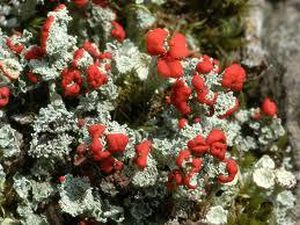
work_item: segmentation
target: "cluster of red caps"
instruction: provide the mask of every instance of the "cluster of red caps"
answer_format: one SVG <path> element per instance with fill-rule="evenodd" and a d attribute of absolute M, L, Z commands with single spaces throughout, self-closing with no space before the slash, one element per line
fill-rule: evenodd
<path fill-rule="evenodd" d="M 187 43 L 186 39 L 184 35 L 180 33 L 174 33 L 169 39 L 169 33 L 166 29 L 156 28 L 158 29 L 151 30 L 147 33 L 146 38 L 146 45 L 148 54 L 153 56 L 157 56 L 157 70 L 160 75 L 167 78 L 171 77 L 172 78 L 178 78 L 183 76 L 184 72 L 183 68 L 180 62 L 182 58 L 183 59 L 189 56 L 190 52 L 189 52 Z"/>
<path fill-rule="evenodd" d="M 106 129 L 105 125 L 99 124 L 94 124 L 89 126 L 88 130 L 91 140 L 89 144 L 87 149 L 85 144 L 81 144 L 77 147 L 76 151 L 77 155 L 77 160 L 81 158 L 85 158 L 85 155 L 88 154 L 92 160 L 98 162 L 100 168 L 103 173 L 110 174 L 122 170 L 124 166 L 122 162 L 116 158 L 118 155 L 123 154 L 129 141 L 128 135 L 121 133 L 114 133 L 104 134 Z M 147 159 L 150 151 L 152 147 L 152 143 L 148 140 L 145 140 L 135 146 L 136 155 L 133 159 L 134 164 L 141 170 L 145 169 L 147 165 Z M 101 138 L 105 138 L 106 146 L 103 145 Z"/>
<path fill-rule="evenodd" d="M 64 96 L 73 97 L 77 96 L 80 94 L 83 84 L 83 78 L 80 73 L 84 72 L 86 75 L 86 82 L 88 86 L 88 90 L 92 89 L 96 89 L 107 83 L 108 77 L 106 73 L 100 70 L 100 63 L 104 63 L 105 72 L 111 70 L 110 63 L 109 63 L 112 58 L 111 53 L 105 52 L 101 54 L 97 46 L 93 43 L 89 41 L 85 41 L 85 42 L 81 48 L 77 49 L 74 53 L 73 59 L 72 63 L 71 68 L 67 68 L 62 71 L 61 76 L 62 78 L 61 83 L 62 89 L 63 87 Z M 79 65 L 80 60 L 83 58 L 85 53 L 90 54 L 93 58 L 93 64 L 90 65 L 82 71 L 82 69 Z"/>
<path fill-rule="evenodd" d="M 209 88 L 205 85 L 205 81 L 203 75 L 209 76 L 209 72 L 219 73 L 218 61 L 206 55 L 202 56 L 194 71 L 192 81 L 193 89 L 186 84 L 185 80 L 181 78 L 184 72 L 180 59 L 181 60 L 189 56 L 188 46 L 184 35 L 180 33 L 175 33 L 168 41 L 169 33 L 166 29 L 157 28 L 148 32 L 146 36 L 146 41 L 147 51 L 150 55 L 157 56 L 157 68 L 159 75 L 160 75 L 166 78 L 176 78 L 176 80 L 172 87 L 170 99 L 168 97 L 168 102 L 176 107 L 177 109 L 183 117 L 191 113 L 191 108 L 189 105 L 189 101 L 193 91 L 196 91 L 198 102 L 209 106 L 213 106 L 217 100 L 218 94 L 216 91 L 212 98 L 208 98 Z M 233 64 L 227 68 L 226 68 L 222 76 L 222 85 L 223 87 L 233 91 L 241 91 L 246 78 L 245 70 L 239 64 Z M 239 103 L 237 99 L 236 105 L 222 116 L 220 117 L 227 117 L 234 113 L 239 108 Z"/>
<path fill-rule="evenodd" d="M 275 117 L 277 115 L 277 111 L 278 111 L 276 103 L 268 97 L 266 97 L 262 103 L 261 108 L 258 108 L 254 114 L 253 113 L 252 118 L 256 120 L 260 120 L 261 119 L 263 115 L 269 117 Z"/>
<path fill-rule="evenodd" d="M 196 175 L 201 171 L 203 162 L 201 158 L 204 154 L 209 154 L 213 156 L 216 160 L 221 161 L 226 163 L 226 168 L 228 175 L 219 175 L 218 180 L 220 183 L 224 183 L 231 182 L 235 177 L 238 171 L 237 163 L 232 159 L 226 159 L 225 156 L 227 150 L 226 137 L 222 131 L 218 129 L 213 129 L 208 135 L 206 139 L 200 135 L 199 135 L 187 142 L 187 149 L 180 151 L 176 159 L 176 163 L 179 169 L 175 169 L 170 172 L 168 178 L 167 187 L 170 191 L 181 185 L 185 185 L 188 189 L 193 189 L 197 188 Z"/>
<path fill-rule="evenodd" d="M 104 135 L 106 128 L 103 124 L 94 124 L 88 127 L 88 131 L 91 138 L 91 141 L 88 146 L 88 152 L 84 144 L 80 144 L 77 148 L 76 152 L 78 156 L 84 158 L 84 154 L 89 154 L 92 160 L 98 162 L 101 170 L 105 173 L 109 174 L 123 169 L 123 162 L 119 161 L 115 156 L 124 152 L 129 140 L 129 139 L 125 134 L 121 133 L 112 133 Z M 106 147 L 105 149 L 101 139 L 104 136 L 106 143 Z"/>
<path fill-rule="evenodd" d="M 168 103 L 173 105 L 180 113 L 182 117 L 188 116 L 192 111 L 192 110 L 189 104 L 190 98 L 194 90 L 196 93 L 196 101 L 202 104 L 209 105 L 211 109 L 210 111 L 213 116 L 214 106 L 218 97 L 218 92 L 214 92 L 211 99 L 208 98 L 209 90 L 207 86 L 205 85 L 205 81 L 203 77 L 200 73 L 199 65 L 203 62 L 208 61 L 208 59 L 204 60 L 198 64 L 195 72 L 192 79 L 192 88 L 188 86 L 186 82 L 182 79 L 177 79 L 172 87 L 170 97 L 166 99 Z M 224 71 L 223 78 L 223 82 L 222 82 L 223 86 L 230 89 L 230 90 L 239 91 L 242 89 L 245 78 L 245 72 L 238 64 L 233 64 Z M 236 97 L 236 102 L 234 107 L 230 109 L 223 115 L 219 116 L 221 118 L 227 118 L 239 109 L 239 102 Z M 233 81 L 229 85 L 228 79 L 233 77 L 240 77 L 243 79 L 238 79 L 238 81 Z M 202 67 L 201 71 L 202 75 L 204 70 Z M 232 71 L 232 67 L 237 69 L 233 69 L 234 73 Z M 224 82 L 224 77 L 226 78 Z M 224 84 L 225 81 L 226 87 Z M 236 87 L 239 86 L 239 89 Z M 213 68 L 211 64 L 211 68 Z"/>
<path fill-rule="evenodd" d="M 65 68 L 61 73 L 62 78 L 61 85 L 63 90 L 64 96 L 73 97 L 78 96 L 82 90 L 83 80 L 79 66 L 80 61 L 86 52 L 90 54 L 94 58 L 94 63 L 86 68 L 85 72 L 86 74 L 86 81 L 88 85 L 88 89 L 96 89 L 103 85 L 107 83 L 108 79 L 107 74 L 99 69 L 100 63 L 106 59 L 108 60 L 112 58 L 112 55 L 108 52 L 101 53 L 98 48 L 96 44 L 89 41 L 86 41 L 81 48 L 75 51 L 73 58 L 72 64 L 71 68 Z M 47 17 L 47 18 L 42 28 L 41 43 L 41 48 L 37 47 L 33 48 L 26 54 L 28 58 L 32 59 L 41 56 L 46 53 L 47 47 L 47 42 L 51 26 L 55 20 L 55 16 L 51 15 Z M 111 32 L 112 36 L 121 42 L 125 39 L 126 35 L 124 30 L 122 26 L 115 21 L 113 21 L 112 24 L 114 28 Z M 89 1 L 74 1 L 75 5 L 82 7 L 86 5 Z M 63 3 L 54 9 L 54 11 L 58 11 L 63 9 L 66 7 Z M 101 7 L 105 7 L 104 6 L 105 1 L 92 1 Z M 111 70 L 110 64 L 105 63 L 104 67 L 106 71 Z M 32 75 L 27 77 L 31 80 Z"/>
<path fill-rule="evenodd" d="M 7 105 L 9 101 L 10 91 L 8 87 L 4 86 L 5 87 L 0 87 L 0 108 L 1 108 Z"/>
<path fill-rule="evenodd" d="M 126 34 L 123 27 L 117 22 L 116 21 L 112 21 L 112 24 L 113 28 L 111 31 L 111 35 L 120 42 L 124 42 L 122 41 L 126 38 Z M 87 6 L 89 2 L 89 0 L 72 0 L 73 3 L 79 8 L 83 8 Z M 95 4 L 95 5 L 103 8 L 108 7 L 109 4 L 107 0 L 92 0 L 91 2 Z"/>

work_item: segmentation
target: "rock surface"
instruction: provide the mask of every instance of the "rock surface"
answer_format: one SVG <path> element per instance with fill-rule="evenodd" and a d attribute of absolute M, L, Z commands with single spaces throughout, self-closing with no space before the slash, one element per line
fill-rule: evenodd
<path fill-rule="evenodd" d="M 250 38 L 250 43 L 246 49 L 246 55 L 249 67 L 257 66 L 260 61 L 266 61 L 269 69 L 265 73 L 261 86 L 261 90 L 264 95 L 268 94 L 275 98 L 280 105 L 281 111 L 280 113 L 284 118 L 289 135 L 295 161 L 295 172 L 299 181 L 300 157 L 300 0 L 290 0 L 273 3 L 262 0 L 252 0 L 253 6 L 252 25 L 252 33 L 247 35 L 247 31 L 251 33 L 251 29 L 247 28 L 246 33 L 246 37 Z M 300 186 L 298 183 L 297 194 L 297 204 L 296 208 L 297 224 L 300 224 Z M 255 51 L 250 51 L 256 48 L 257 52 L 257 59 L 255 56 Z M 256 60 L 249 61 L 251 58 Z M 250 16 L 251 19 L 251 11 Z"/>

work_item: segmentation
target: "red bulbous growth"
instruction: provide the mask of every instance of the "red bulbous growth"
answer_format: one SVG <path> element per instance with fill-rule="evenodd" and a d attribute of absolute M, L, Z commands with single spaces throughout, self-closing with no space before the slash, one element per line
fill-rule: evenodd
<path fill-rule="evenodd" d="M 205 55 L 203 56 L 203 60 L 197 64 L 196 69 L 196 71 L 200 73 L 201 74 L 206 74 L 212 71 L 213 70 L 213 66 L 214 66 L 212 62 L 211 62 L 209 57 Z"/>
<path fill-rule="evenodd" d="M 79 60 L 84 56 L 85 50 L 86 49 L 80 48 L 78 49 L 74 52 L 72 64 L 73 67 L 76 68 L 78 67 Z"/>
<path fill-rule="evenodd" d="M 187 124 L 188 126 L 188 120 L 184 118 L 180 118 L 178 121 L 178 127 L 179 129 L 183 129 Z"/>
<path fill-rule="evenodd" d="M 47 53 L 47 40 L 49 35 L 50 29 L 52 25 L 55 20 L 55 17 L 51 15 L 49 16 L 48 16 L 44 24 L 43 25 L 41 33 L 41 42 L 40 40 L 41 48 L 43 53 Z"/>
<path fill-rule="evenodd" d="M 226 169 L 228 173 L 227 177 L 226 175 L 221 175 L 218 177 L 218 181 L 221 183 L 227 183 L 233 181 L 238 171 L 238 169 L 236 161 L 232 159 L 228 159 L 230 160 L 226 160 Z"/>
<path fill-rule="evenodd" d="M 103 60 L 104 59 L 112 59 L 112 57 L 113 57 L 111 52 L 105 52 L 99 55 L 99 59 Z"/>
<path fill-rule="evenodd" d="M 268 116 L 273 117 L 277 114 L 277 106 L 275 102 L 269 98 L 267 96 L 263 102 L 261 108 L 263 113 Z"/>
<path fill-rule="evenodd" d="M 182 76 L 184 72 L 183 69 L 182 64 L 181 66 L 180 60 L 173 58 L 168 55 L 158 58 L 157 63 L 157 70 L 160 76 L 167 78 L 178 78 Z"/>
<path fill-rule="evenodd" d="M 100 51 L 95 43 L 93 43 L 87 40 L 87 41 L 84 42 L 83 47 L 92 57 L 96 58 L 100 57 L 100 53 L 101 55 Z"/>
<path fill-rule="evenodd" d="M 58 178 L 59 182 L 62 183 L 65 181 L 66 177 L 65 176 L 61 176 L 59 177 Z"/>
<path fill-rule="evenodd" d="M 42 47 L 36 46 L 32 46 L 25 54 L 24 56 L 26 60 L 37 59 L 41 58 L 41 56 L 42 58 L 44 53 L 43 50 L 40 48 Z"/>
<path fill-rule="evenodd" d="M 183 150 L 181 150 L 177 156 L 176 161 L 176 165 L 180 168 L 182 168 L 183 167 L 183 163 L 189 161 L 189 160 L 191 156 L 191 152 L 187 149 Z"/>
<path fill-rule="evenodd" d="M 148 154 L 150 153 L 152 146 L 152 142 L 148 140 L 146 140 L 142 142 L 141 143 L 136 145 L 135 148 L 136 155 L 133 161 L 136 165 L 138 168 L 142 170 L 146 168 L 147 164 Z"/>
<path fill-rule="evenodd" d="M 155 56 L 164 55 L 167 51 L 166 46 L 166 42 L 169 32 L 163 29 L 159 28 L 156 29 L 152 30 L 150 30 L 146 35 L 146 46 L 148 54 Z"/>
<path fill-rule="evenodd" d="M 57 11 L 55 12 L 62 10 L 66 8 L 66 5 L 64 4 L 60 4 L 56 6 L 53 10 L 53 11 Z"/>
<path fill-rule="evenodd" d="M 25 46 L 19 43 L 15 43 L 17 44 L 13 43 L 13 42 L 12 38 L 7 38 L 6 40 L 6 44 L 10 50 L 17 54 L 19 54 L 23 51 L 24 47 Z M 16 35 L 14 36 L 18 36 L 20 35 Z"/>
<path fill-rule="evenodd" d="M 124 166 L 123 162 L 122 162 L 115 158 L 113 154 L 118 153 L 123 153 L 128 143 L 129 139 L 125 134 L 119 133 L 104 134 L 106 127 L 101 124 L 93 124 L 88 127 L 89 136 L 92 138 L 88 146 L 89 152 L 92 160 L 97 162 L 101 171 L 107 174 L 110 174 L 122 170 Z M 83 158 L 83 153 L 87 152 L 81 149 L 85 146 L 79 148 L 81 152 L 77 152 L 79 158 Z M 105 134 L 106 146 L 104 146 L 101 139 Z"/>
<path fill-rule="evenodd" d="M 111 32 L 111 35 L 120 42 L 123 42 L 126 37 L 126 34 L 123 27 L 117 22 L 115 21 L 113 21 L 112 24 L 114 28 L 113 29 Z"/>
<path fill-rule="evenodd" d="M 200 75 L 196 73 L 193 77 L 191 82 L 193 87 L 197 90 L 195 91 L 201 91 L 205 88 L 206 88 L 204 80 Z"/>
<path fill-rule="evenodd" d="M 194 155 L 199 156 L 203 154 L 208 152 L 209 148 L 209 147 L 206 142 L 205 138 L 200 135 L 197 135 L 197 136 L 189 141 L 188 141 L 187 145 L 190 150 Z"/>
<path fill-rule="evenodd" d="M 0 108 L 1 108 L 7 105 L 9 101 L 10 91 L 10 89 L 8 87 L 4 86 L 5 87 L 0 87 Z"/>
<path fill-rule="evenodd" d="M 186 39 L 184 35 L 180 33 L 175 33 L 171 38 L 169 42 L 169 48 L 168 55 L 173 58 L 176 59 L 182 59 L 188 57 L 189 53 L 188 46 Z"/>
<path fill-rule="evenodd" d="M 107 75 L 99 70 L 97 64 L 93 64 L 88 67 L 86 72 L 87 74 L 87 82 L 90 88 L 94 89 L 98 88 L 107 83 L 108 79 Z"/>
<path fill-rule="evenodd" d="M 183 176 L 180 170 L 179 169 L 175 169 L 171 171 L 170 172 L 168 176 L 168 180 L 166 184 L 168 190 L 171 191 L 178 187 L 179 186 L 183 184 Z"/>
<path fill-rule="evenodd" d="M 92 0 L 93 3 L 98 6 L 103 7 L 107 7 L 109 4 L 107 0 Z"/>
<path fill-rule="evenodd" d="M 209 90 L 207 86 L 205 84 L 204 80 L 200 75 L 196 73 L 193 77 L 192 80 L 192 84 L 196 91 L 197 95 L 197 99 L 200 103 L 205 104 L 210 106 L 214 105 L 217 100 L 218 94 L 219 93 L 214 93 L 214 95 L 212 99 L 208 99 Z"/>
<path fill-rule="evenodd" d="M 192 161 L 192 168 L 187 174 L 184 179 L 184 184 L 190 189 L 196 189 L 197 187 L 197 182 L 194 182 L 194 185 L 192 180 L 193 178 L 195 179 L 197 175 L 197 173 L 199 173 L 202 168 L 202 160 L 198 158 L 194 158 Z"/>
<path fill-rule="evenodd" d="M 222 80 L 222 86 L 225 87 L 229 88 L 234 91 L 241 91 L 243 88 L 244 83 L 246 79 L 246 73 L 245 71 L 240 65 L 236 64 L 232 64 L 232 65 L 226 68 L 223 75 Z"/>
<path fill-rule="evenodd" d="M 225 135 L 221 130 L 217 129 L 213 129 L 209 134 L 206 139 L 206 143 L 210 146 L 210 154 L 221 161 L 225 159 L 225 155 L 227 150 L 226 140 L 226 136 Z"/>
<path fill-rule="evenodd" d="M 170 100 L 171 104 L 175 106 L 179 112 L 183 115 L 186 115 L 190 113 L 191 111 L 191 109 L 188 103 L 189 98 L 192 92 L 192 90 L 187 86 L 183 80 L 177 80 L 173 85 L 171 92 Z"/>
<path fill-rule="evenodd" d="M 85 7 L 89 1 L 87 0 L 72 0 L 73 3 L 79 8 Z"/>
<path fill-rule="evenodd" d="M 39 82 L 39 78 L 32 72 L 28 72 L 26 75 L 28 80 L 35 84 Z"/>
<path fill-rule="evenodd" d="M 108 174 L 110 174 L 116 171 L 122 170 L 123 168 L 123 163 L 121 161 L 117 160 L 111 156 L 110 156 L 105 159 L 100 161 L 99 164 L 100 170 L 105 173 Z"/>
<path fill-rule="evenodd" d="M 157 28 L 149 31 L 146 35 L 146 48 L 149 55 L 158 56 L 157 65 L 157 70 L 159 75 L 165 78 L 178 78 L 182 76 L 184 72 L 183 68 L 181 64 L 180 60 L 187 57 L 190 53 L 189 52 L 187 43 L 186 39 L 184 35 L 180 33 L 176 33 L 171 37 L 169 41 L 167 40 L 169 32 L 161 28 Z"/>
<path fill-rule="evenodd" d="M 64 96 L 73 97 L 79 95 L 81 88 L 82 82 L 82 78 L 79 70 L 73 69 L 64 69 L 61 74 L 62 78 L 61 84 L 63 89 Z"/>
<path fill-rule="evenodd" d="M 89 135 L 93 138 L 98 138 L 102 136 L 103 135 L 106 128 L 104 125 L 100 124 L 92 124 L 94 125 L 90 125 L 88 129 Z"/>
<path fill-rule="evenodd" d="M 125 149 L 128 143 L 129 139 L 125 134 L 119 133 L 115 133 L 111 134 L 108 134 L 106 137 L 106 139 L 108 147 L 108 151 L 112 154 L 118 152 L 124 152 Z"/>

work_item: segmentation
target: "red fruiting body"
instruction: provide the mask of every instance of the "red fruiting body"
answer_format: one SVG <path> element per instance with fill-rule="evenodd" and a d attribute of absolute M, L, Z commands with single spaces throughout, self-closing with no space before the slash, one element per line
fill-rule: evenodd
<path fill-rule="evenodd" d="M 111 156 L 108 157 L 104 159 L 99 162 L 99 166 L 102 172 L 103 171 L 105 173 L 110 174 L 116 171 L 118 171 L 122 170 L 124 166 L 122 162 L 117 160 Z"/>
<path fill-rule="evenodd" d="M 168 36 L 169 32 L 160 28 L 158 28 L 148 32 L 146 36 L 146 43 L 147 51 L 150 55 L 159 56 L 157 60 L 157 70 L 159 75 L 165 78 L 178 78 L 182 76 L 184 72 L 183 68 L 181 64 L 180 60 L 188 56 L 189 52 L 186 41 L 185 36 L 180 33 L 176 33 L 173 35 L 168 43 L 170 49 L 166 49 L 165 45 L 167 40 L 166 40 Z"/>
<path fill-rule="evenodd" d="M 24 56 L 26 60 L 37 59 L 42 57 L 43 55 L 43 49 L 42 51 L 41 47 L 37 46 L 32 46 L 25 54 Z"/>
<path fill-rule="evenodd" d="M 191 155 L 190 151 L 186 149 L 187 150 L 181 150 L 178 155 L 176 159 L 176 163 L 179 168 L 182 168 L 183 167 L 183 163 L 184 161 L 188 161 L 189 160 Z"/>
<path fill-rule="evenodd" d="M 213 129 L 209 134 L 206 139 L 206 143 L 209 145 L 210 145 L 215 142 L 219 142 L 226 143 L 226 137 L 224 133 L 219 129 Z"/>
<path fill-rule="evenodd" d="M 72 0 L 73 3 L 79 8 L 81 8 L 87 5 L 88 1 L 89 0 Z"/>
<path fill-rule="evenodd" d="M 187 86 L 183 80 L 177 80 L 173 85 L 170 98 L 172 104 L 179 110 L 182 115 L 186 115 L 190 113 L 191 111 L 191 109 L 188 103 L 189 98 L 192 92 L 190 88 Z"/>
<path fill-rule="evenodd" d="M 196 189 L 197 187 L 197 182 L 195 185 L 191 184 L 191 179 L 193 179 L 193 176 L 196 176 L 196 173 L 194 172 L 190 172 L 185 176 L 184 181 L 184 185 L 190 189 Z"/>
<path fill-rule="evenodd" d="M 80 128 L 81 128 L 85 125 L 86 121 L 84 118 L 78 118 L 77 126 Z"/>
<path fill-rule="evenodd" d="M 67 96 L 74 97 L 72 96 L 77 96 L 80 92 L 81 87 L 82 83 L 82 79 L 80 73 L 80 71 L 75 69 L 64 69 L 61 74 L 62 78 L 61 84 L 64 91 L 64 95 Z"/>
<path fill-rule="evenodd" d="M 41 48 L 44 54 L 45 53 L 48 51 L 46 51 L 47 47 L 47 41 L 52 23 L 54 22 L 55 18 L 54 16 L 50 15 L 46 20 L 44 24 L 43 24 L 41 36 Z"/>
<path fill-rule="evenodd" d="M 94 161 L 99 161 L 104 160 L 109 157 L 111 156 L 110 152 L 106 151 L 98 151 L 98 152 L 93 154 L 92 156 Z"/>
<path fill-rule="evenodd" d="M 10 50 L 17 54 L 19 54 L 23 51 L 24 47 L 23 45 L 18 43 L 14 44 L 11 38 L 7 38 L 6 43 L 6 44 Z"/>
<path fill-rule="evenodd" d="M 201 122 L 201 118 L 200 117 L 196 117 L 194 120 L 194 123 L 200 123 Z"/>
<path fill-rule="evenodd" d="M 10 90 L 9 88 L 4 86 L 5 87 L 0 87 L 0 108 L 6 106 L 8 103 L 9 102 Z"/>
<path fill-rule="evenodd" d="M 39 80 L 37 76 L 32 72 L 28 72 L 26 75 L 29 81 L 30 81 L 35 84 L 39 82 Z"/>
<path fill-rule="evenodd" d="M 228 173 L 228 175 L 229 176 L 221 175 L 218 177 L 218 181 L 221 183 L 227 183 L 233 181 L 233 180 L 235 177 L 238 171 L 237 164 L 235 160 L 229 159 L 231 160 L 226 160 L 226 169 Z"/>
<path fill-rule="evenodd" d="M 277 114 L 277 107 L 276 103 L 269 98 L 267 96 L 263 102 L 261 108 L 263 113 L 268 116 L 273 117 Z"/>
<path fill-rule="evenodd" d="M 206 139 L 206 143 L 210 146 L 210 154 L 216 158 L 220 160 L 224 160 L 226 151 L 227 149 L 226 141 L 226 137 L 225 135 L 221 130 L 217 129 L 213 129 L 209 134 Z"/>
<path fill-rule="evenodd" d="M 196 67 L 196 70 L 201 74 L 206 74 L 212 71 L 213 69 L 213 65 L 210 60 L 208 56 L 208 59 L 207 57 L 203 57 L 203 61 L 199 62 Z"/>
<path fill-rule="evenodd" d="M 182 76 L 184 72 L 183 69 L 182 64 L 181 66 L 180 60 L 176 59 L 173 58 L 167 55 L 166 56 L 159 58 L 158 57 L 157 66 L 157 70 L 159 75 L 166 78 L 178 78 Z"/>
<path fill-rule="evenodd" d="M 108 80 L 107 75 L 101 72 L 96 64 L 93 64 L 88 67 L 86 72 L 87 74 L 87 81 L 89 86 L 94 89 L 98 88 L 103 85 L 107 83 Z"/>
<path fill-rule="evenodd" d="M 92 154 L 96 154 L 102 151 L 103 149 L 103 145 L 99 139 L 100 138 L 93 138 L 89 146 L 89 149 Z"/>
<path fill-rule="evenodd" d="M 56 12 L 61 10 L 67 7 L 63 4 L 59 4 L 59 5 L 55 7 L 53 11 L 57 11 Z"/>
<path fill-rule="evenodd" d="M 191 171 L 195 173 L 199 173 L 202 168 L 202 160 L 199 158 L 194 158 L 192 161 L 192 169 Z"/>
<path fill-rule="evenodd" d="M 226 68 L 223 75 L 222 81 L 222 85 L 225 87 L 229 88 L 234 91 L 241 91 L 243 87 L 243 85 L 246 79 L 246 73 L 245 71 L 240 65 L 236 64 L 232 64 L 232 65 Z"/>
<path fill-rule="evenodd" d="M 78 49 L 74 52 L 74 54 L 72 64 L 73 67 L 77 68 L 78 66 L 79 60 L 84 56 L 85 50 L 86 49 L 80 48 Z"/>
<path fill-rule="evenodd" d="M 108 151 L 113 154 L 113 153 L 118 152 L 123 152 L 125 149 L 128 143 L 129 139 L 125 134 L 119 133 L 115 133 L 113 134 L 109 134 L 106 136 L 106 140 L 108 145 Z"/>
<path fill-rule="evenodd" d="M 218 94 L 219 93 L 213 93 L 214 95 L 212 99 L 208 99 L 207 96 L 208 98 L 209 91 L 207 87 L 204 87 L 202 90 L 198 91 L 197 92 L 197 99 L 200 103 L 205 104 L 211 106 L 213 106 L 217 100 Z"/>
<path fill-rule="evenodd" d="M 199 74 L 195 74 L 193 77 L 191 82 L 193 86 L 197 91 L 201 91 L 202 90 L 206 87 L 205 84 L 204 80 Z"/>
<path fill-rule="evenodd" d="M 107 157 L 105 160 L 101 160 L 99 163 L 99 166 L 102 172 L 103 171 L 105 173 L 109 174 L 113 172 L 114 168 L 115 160 L 114 158 L 110 156 L 111 157 Z"/>
<path fill-rule="evenodd" d="M 105 68 L 106 71 L 110 71 L 111 69 L 111 65 L 109 64 L 105 64 L 104 68 Z"/>
<path fill-rule="evenodd" d="M 107 0 L 92 0 L 93 3 L 98 6 L 103 7 L 107 7 L 108 5 L 108 4 Z"/>
<path fill-rule="evenodd" d="M 188 123 L 188 120 L 184 118 L 180 118 L 178 121 L 178 127 L 179 129 L 183 129 Z"/>
<path fill-rule="evenodd" d="M 106 128 L 104 125 L 100 124 L 92 124 L 94 125 L 90 125 L 88 129 L 89 135 L 93 138 L 98 138 L 102 136 Z"/>
<path fill-rule="evenodd" d="M 205 85 L 204 79 L 198 74 L 195 74 L 192 79 L 192 84 L 193 86 L 196 90 L 197 94 L 197 99 L 200 103 L 210 105 L 208 106 L 212 106 L 216 102 L 218 95 L 218 93 L 214 93 L 214 97 L 211 99 L 207 99 L 207 96 L 209 92 L 209 90 Z"/>
<path fill-rule="evenodd" d="M 191 171 L 187 173 L 186 177 L 184 179 L 184 183 L 189 189 L 193 189 L 197 188 L 197 182 L 195 185 L 191 184 L 191 179 L 196 178 L 193 176 L 197 176 L 197 173 L 199 173 L 202 167 L 202 160 L 198 158 L 196 158 L 192 160 L 192 167 Z"/>
<path fill-rule="evenodd" d="M 145 169 L 147 165 L 147 161 L 148 155 L 152 147 L 152 142 L 148 140 L 146 140 L 140 143 L 135 146 L 136 155 L 134 159 L 134 163 L 136 164 L 139 169 Z"/>
<path fill-rule="evenodd" d="M 186 58 L 189 54 L 188 46 L 187 43 L 186 39 L 184 35 L 180 33 L 175 33 L 171 38 L 169 42 L 169 48 L 168 55 L 173 58 L 175 59 L 179 59 Z"/>
<path fill-rule="evenodd" d="M 112 59 L 112 53 L 110 52 L 104 52 L 104 53 L 99 55 L 99 59 Z"/>
<path fill-rule="evenodd" d="M 205 138 L 199 135 L 196 136 L 196 137 L 189 141 L 188 141 L 187 145 L 190 151 L 194 154 L 198 156 L 203 154 L 209 151 L 209 147 L 206 143 L 206 142 Z"/>
<path fill-rule="evenodd" d="M 227 111 L 224 115 L 218 117 L 223 119 L 228 117 L 230 116 L 238 110 L 240 105 L 239 102 L 238 98 L 237 100 L 236 98 L 235 105 L 235 106 Z"/>
<path fill-rule="evenodd" d="M 114 28 L 111 32 L 111 35 L 115 38 L 120 42 L 123 42 L 126 37 L 126 36 L 125 32 L 123 28 L 118 22 L 114 21 L 113 20 L 112 24 Z"/>
<path fill-rule="evenodd" d="M 210 154 L 216 158 L 222 161 L 223 160 L 225 159 L 226 149 L 227 151 L 227 145 L 223 143 L 219 142 L 217 142 L 212 144 L 211 145 L 210 150 Z"/>
<path fill-rule="evenodd" d="M 60 183 L 63 183 L 65 180 L 65 176 L 60 176 L 58 179 Z"/>
<path fill-rule="evenodd" d="M 114 164 L 114 168 L 116 171 L 120 171 L 121 170 L 125 167 L 124 166 L 123 162 L 119 161 L 120 160 L 115 160 Z"/>
<path fill-rule="evenodd" d="M 171 171 L 170 172 L 168 176 L 168 182 L 166 183 L 167 187 L 168 190 L 171 191 L 173 190 L 178 186 L 183 184 L 183 178 L 182 174 L 179 169 L 175 169 Z"/>
<path fill-rule="evenodd" d="M 89 42 L 91 41 L 85 41 L 83 45 L 83 47 L 92 57 L 97 58 L 100 56 L 100 52 L 98 48 L 95 43 Z"/>
<path fill-rule="evenodd" d="M 146 35 L 146 45 L 148 54 L 153 55 L 164 55 L 167 51 L 167 49 L 165 47 L 165 43 L 168 35 L 168 31 L 165 30 L 160 28 L 156 28 L 158 29 L 150 30 Z"/>

